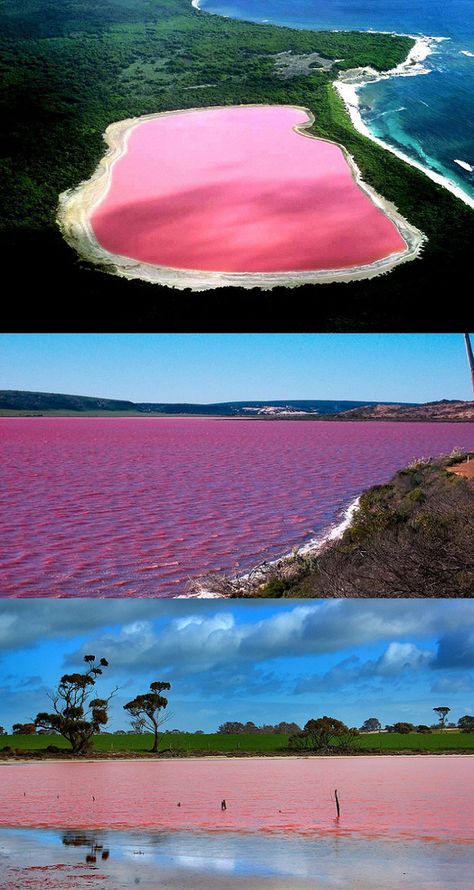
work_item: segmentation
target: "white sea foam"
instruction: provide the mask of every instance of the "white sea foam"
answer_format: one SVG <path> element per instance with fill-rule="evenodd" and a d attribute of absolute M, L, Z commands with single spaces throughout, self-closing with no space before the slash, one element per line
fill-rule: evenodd
<path fill-rule="evenodd" d="M 396 35 L 412 37 L 416 42 L 405 61 L 395 68 L 383 73 L 378 72 L 374 69 L 368 68 L 353 69 L 342 73 L 334 85 L 345 104 L 355 129 L 374 142 L 425 174 L 433 181 L 445 188 L 469 206 L 474 209 L 474 199 L 470 196 L 455 182 L 408 156 L 373 134 L 362 118 L 359 105 L 359 91 L 364 85 L 397 76 L 412 76 L 420 74 L 428 74 L 431 70 L 421 63 L 432 53 L 436 51 L 437 44 L 449 38 L 406 35 Z"/>
<path fill-rule="evenodd" d="M 389 109 L 385 111 L 381 112 L 373 117 L 372 120 L 378 119 L 386 116 L 402 112 L 406 110 L 406 106 L 404 106 L 394 109 Z"/>
<path fill-rule="evenodd" d="M 454 159 L 454 163 L 458 164 L 461 168 L 469 172 L 474 172 L 474 166 L 467 162 L 462 160 L 456 159 Z"/>
<path fill-rule="evenodd" d="M 462 50 L 458 53 L 470 58 L 474 58 L 474 53 L 471 52 L 466 50 Z"/>

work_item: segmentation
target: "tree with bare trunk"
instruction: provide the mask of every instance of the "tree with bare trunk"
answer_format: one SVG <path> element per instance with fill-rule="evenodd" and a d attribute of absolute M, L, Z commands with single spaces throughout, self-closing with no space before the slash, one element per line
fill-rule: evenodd
<path fill-rule="evenodd" d="M 165 716 L 160 713 L 168 706 L 168 699 L 160 693 L 171 688 L 171 684 L 167 682 L 162 682 L 156 681 L 150 684 L 150 692 L 144 694 L 138 695 L 132 700 L 123 706 L 129 713 L 133 720 L 142 719 L 146 728 L 152 732 L 154 737 L 152 753 L 158 753 L 158 736 L 159 728 L 171 715 Z"/>
<path fill-rule="evenodd" d="M 432 709 L 437 713 L 438 716 L 440 728 L 445 729 L 447 716 L 451 709 L 445 706 L 440 706 Z"/>
<path fill-rule="evenodd" d="M 102 657 L 97 664 L 95 655 L 87 655 L 83 658 L 88 668 L 82 673 L 65 674 L 61 678 L 56 691 L 49 696 L 53 707 L 53 713 L 40 712 L 34 720 L 35 727 L 61 734 L 71 745 L 73 754 L 83 755 L 90 751 L 92 744 L 91 739 L 108 723 L 108 708 L 110 700 L 117 690 L 116 689 L 105 699 L 91 699 L 92 692 L 98 678 L 103 672 L 102 668 L 107 667 L 109 662 Z"/>

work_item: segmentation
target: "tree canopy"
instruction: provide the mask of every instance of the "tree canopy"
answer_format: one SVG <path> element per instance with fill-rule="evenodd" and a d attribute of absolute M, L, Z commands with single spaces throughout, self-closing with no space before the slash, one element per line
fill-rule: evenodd
<path fill-rule="evenodd" d="M 434 707 L 433 709 L 438 715 L 440 727 L 445 728 L 447 716 L 451 709 L 445 706 Z"/>
<path fill-rule="evenodd" d="M 464 715 L 463 717 L 459 718 L 458 722 L 458 726 L 463 732 L 468 733 L 474 733 L 474 716 L 470 715 Z"/>
<path fill-rule="evenodd" d="M 347 727 L 343 722 L 332 717 L 325 716 L 317 719 L 309 719 L 302 731 L 290 737 L 289 742 L 289 747 L 295 749 L 304 749 L 316 751 L 323 751 L 336 747 L 341 750 L 349 750 L 353 748 L 358 734 L 358 729 Z"/>
<path fill-rule="evenodd" d="M 154 753 L 158 753 L 158 734 L 159 728 L 168 718 L 160 713 L 168 706 L 168 699 L 160 693 L 171 688 L 170 682 L 155 681 L 150 684 L 150 691 L 146 693 L 138 695 L 132 700 L 123 706 L 129 713 L 132 718 L 132 725 L 139 719 L 143 727 L 152 731 L 154 736 L 152 751 Z"/>
<path fill-rule="evenodd" d="M 377 717 L 371 717 L 366 719 L 360 728 L 360 731 L 365 732 L 377 732 L 381 730 L 381 724 Z"/>
<path fill-rule="evenodd" d="M 51 713 L 43 712 L 37 714 L 34 725 L 38 728 L 59 733 L 70 742 L 74 754 L 85 754 L 90 750 L 92 736 L 98 733 L 108 723 L 108 704 L 116 690 L 105 699 L 91 697 L 98 678 L 103 672 L 103 668 L 108 666 L 108 661 L 103 657 L 97 663 L 95 655 L 87 655 L 83 658 L 88 668 L 82 673 L 63 674 L 56 690 L 50 697 L 53 709 Z"/>

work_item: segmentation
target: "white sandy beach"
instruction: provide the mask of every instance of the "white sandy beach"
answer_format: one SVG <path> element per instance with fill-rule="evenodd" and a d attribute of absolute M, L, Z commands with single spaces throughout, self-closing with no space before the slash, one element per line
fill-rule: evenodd
<path fill-rule="evenodd" d="M 371 68 L 353 69 L 343 73 L 335 83 L 336 89 L 343 100 L 351 119 L 352 123 L 356 130 L 413 167 L 421 171 L 437 184 L 445 188 L 470 207 L 474 209 L 474 199 L 469 196 L 457 184 L 393 147 L 388 143 L 373 134 L 363 120 L 360 112 L 359 93 L 365 84 L 394 77 L 401 77 L 427 75 L 430 71 L 422 64 L 430 54 L 435 51 L 437 44 L 448 38 L 410 35 L 397 35 L 410 37 L 416 41 L 405 62 L 393 69 L 382 74 Z"/>

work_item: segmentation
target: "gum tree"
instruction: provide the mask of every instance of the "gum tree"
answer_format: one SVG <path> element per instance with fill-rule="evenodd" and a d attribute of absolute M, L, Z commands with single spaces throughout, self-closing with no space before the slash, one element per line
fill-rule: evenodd
<path fill-rule="evenodd" d="M 108 708 L 110 700 L 115 693 L 116 689 L 105 699 L 92 697 L 98 677 L 102 675 L 103 669 L 108 666 L 108 661 L 103 657 L 97 662 L 95 655 L 87 655 L 83 657 L 86 665 L 86 671 L 62 675 L 55 692 L 49 696 L 52 704 L 52 713 L 40 712 L 34 720 L 35 727 L 61 734 L 71 745 L 73 754 L 84 755 L 92 748 L 92 737 L 100 731 L 108 722 Z"/>
<path fill-rule="evenodd" d="M 372 717 L 368 717 L 361 726 L 360 729 L 361 732 L 381 732 L 381 724 L 378 718 Z"/>
<path fill-rule="evenodd" d="M 347 727 L 343 722 L 332 717 L 325 716 L 320 718 L 308 720 L 302 731 L 290 737 L 289 742 L 289 748 L 316 751 L 326 751 L 336 747 L 342 750 L 351 750 L 354 746 L 359 733 L 357 729 Z"/>
<path fill-rule="evenodd" d="M 440 706 L 432 709 L 437 713 L 438 716 L 440 728 L 445 729 L 447 716 L 451 709 L 445 706 Z"/>
<path fill-rule="evenodd" d="M 140 720 L 145 728 L 152 732 L 154 737 L 152 753 L 158 753 L 158 737 L 159 727 L 169 718 L 160 713 L 168 706 L 168 699 L 160 693 L 171 688 L 171 684 L 167 682 L 163 682 L 155 681 L 150 684 L 150 691 L 144 694 L 138 695 L 132 700 L 123 706 L 132 718 L 132 726 L 135 721 Z"/>

